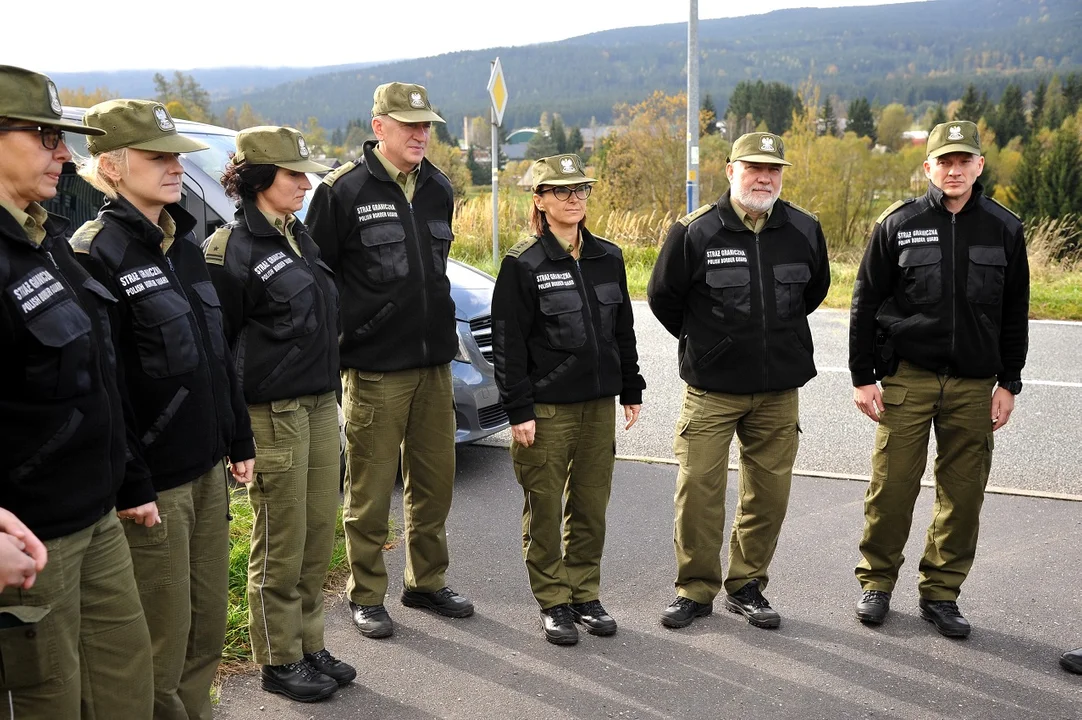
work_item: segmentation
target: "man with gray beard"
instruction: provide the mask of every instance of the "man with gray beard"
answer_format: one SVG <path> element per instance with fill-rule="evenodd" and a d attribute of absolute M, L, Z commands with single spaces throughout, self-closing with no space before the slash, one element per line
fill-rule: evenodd
<path fill-rule="evenodd" d="M 667 330 L 678 339 L 679 373 L 687 384 L 674 439 L 674 452 L 679 462 L 675 499 L 676 599 L 661 613 L 661 624 L 679 629 L 712 612 L 714 598 L 724 587 L 726 608 L 762 628 L 778 628 L 781 618 L 762 594 L 787 508 L 793 465 L 798 445 L 798 389 L 816 375 L 808 316 L 825 298 L 830 282 L 826 245 L 819 221 L 806 211 L 779 198 L 786 161 L 781 137 L 762 132 L 743 135 L 734 143 L 726 171 L 731 189 L 717 201 L 687 215 L 671 227 L 648 285 L 650 309 Z M 739 499 L 731 532 L 728 569 L 723 577 L 720 556 L 723 540 L 729 449 L 734 434 L 738 437 L 740 454 Z"/>

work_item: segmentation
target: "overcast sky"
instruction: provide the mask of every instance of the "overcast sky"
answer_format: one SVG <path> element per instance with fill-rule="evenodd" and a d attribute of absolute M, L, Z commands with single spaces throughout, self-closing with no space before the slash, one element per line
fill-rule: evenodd
<path fill-rule="evenodd" d="M 688 1 L 628 0 L 543 0 L 534 3 L 497 0 L 319 0 L 292 3 L 218 0 L 182 0 L 178 2 L 154 2 L 150 0 L 107 0 L 95 6 L 80 0 L 53 0 L 45 3 L 11 0 L 0 14 L 8 31 L 0 45 L 0 64 L 12 64 L 44 72 L 153 68 L 184 69 L 230 66 L 319 66 L 428 56 L 446 52 L 553 41 L 606 29 L 687 21 Z M 703 19 L 764 13 L 783 8 L 890 4 L 896 0 L 699 0 L 699 16 Z"/>

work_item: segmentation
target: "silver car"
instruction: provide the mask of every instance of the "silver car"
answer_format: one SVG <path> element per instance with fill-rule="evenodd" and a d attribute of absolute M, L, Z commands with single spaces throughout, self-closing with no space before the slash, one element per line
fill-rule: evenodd
<path fill-rule="evenodd" d="M 491 332 L 491 300 L 495 281 L 492 277 L 470 266 L 452 259 L 448 263 L 447 272 L 455 305 L 459 348 L 452 367 L 458 443 L 474 442 L 508 427 L 507 416 L 499 402 L 499 394 L 493 375 Z M 236 130 L 178 119 L 175 124 L 179 133 L 207 144 L 210 150 L 180 156 L 185 172 L 181 205 L 197 219 L 196 234 L 202 240 L 234 217 L 235 206 L 220 184 L 220 179 L 235 145 Z M 76 174 L 74 165 L 68 163 L 60 180 L 57 197 L 45 204 L 48 210 L 72 220 L 74 228 L 95 217 L 103 201 L 102 195 Z M 74 155 L 85 158 L 88 154 L 84 135 L 67 134 L 66 141 Z M 65 118 L 81 121 L 84 109 L 65 108 Z M 297 214 L 302 220 L 308 208 L 307 199 L 305 205 Z M 311 179 L 314 186 L 320 182 L 314 174 Z"/>

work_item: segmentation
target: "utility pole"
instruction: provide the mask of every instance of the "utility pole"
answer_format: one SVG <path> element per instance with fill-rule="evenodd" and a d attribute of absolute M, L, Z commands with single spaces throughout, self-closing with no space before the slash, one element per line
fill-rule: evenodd
<path fill-rule="evenodd" d="M 688 28 L 687 95 L 687 144 L 686 148 L 687 190 L 687 213 L 693 212 L 699 205 L 699 180 L 698 176 L 699 160 L 699 79 L 698 26 L 698 0 L 690 0 Z"/>

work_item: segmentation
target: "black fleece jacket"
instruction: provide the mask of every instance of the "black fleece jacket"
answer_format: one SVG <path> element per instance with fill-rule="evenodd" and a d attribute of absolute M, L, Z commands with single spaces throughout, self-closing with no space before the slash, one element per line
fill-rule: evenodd
<path fill-rule="evenodd" d="M 759 234 L 747 228 L 733 210 L 728 192 L 717 202 L 682 218 L 670 229 L 648 285 L 649 306 L 663 326 L 678 339 L 680 375 L 689 385 L 710 391 L 738 394 L 750 394 L 799 388 L 816 375 L 812 338 L 807 316 L 824 300 L 831 281 L 825 241 L 818 219 L 779 198 Z"/>
<path fill-rule="evenodd" d="M 208 268 L 222 305 L 225 334 L 230 346 L 238 375 L 243 379 L 245 398 L 250 405 L 336 391 L 340 388 L 338 337 L 338 293 L 331 270 L 320 260 L 320 252 L 301 221 L 295 220 L 291 230 L 302 254 L 299 258 L 284 235 L 272 226 L 253 201 L 243 201 L 236 210 L 234 221 L 207 239 L 204 248 Z"/>
<path fill-rule="evenodd" d="M 119 357 L 124 366 L 128 396 L 135 415 L 134 431 L 158 492 L 195 480 L 226 456 L 237 462 L 254 458 L 254 441 L 242 389 L 228 355 L 219 300 L 205 264 L 201 248 L 193 236 L 194 218 L 177 204 L 164 208 L 176 224 L 175 240 L 164 254 L 161 248 L 163 232 L 122 196 L 104 205 L 96 220 L 86 224 L 70 239 L 80 263 L 118 298 Z"/>
<path fill-rule="evenodd" d="M 334 274 L 341 296 L 341 365 L 347 368 L 381 372 L 436 366 L 452 361 L 458 346 L 454 309 L 446 267 L 452 235 L 453 193 L 448 177 L 426 159 L 419 166 L 415 192 L 411 203 L 372 152 L 375 142 L 367 142 L 360 162 L 347 164 L 328 175 L 316 189 L 306 219 L 310 233 Z"/>
<path fill-rule="evenodd" d="M 16 514 L 42 541 L 64 536 L 91 526 L 116 506 L 124 510 L 156 499 L 145 465 L 129 452 L 109 311 L 117 301 L 102 284 L 89 276 L 76 262 L 67 243 L 69 222 L 53 215 L 45 224 L 47 236 L 40 246 L 33 244 L 9 212 L 0 208 L 0 340 L 4 348 L 0 358 L 0 479 L 0 506 Z"/>
<path fill-rule="evenodd" d="M 501 401 L 513 425 L 534 419 L 534 403 L 571 403 L 619 395 L 621 405 L 641 404 L 645 382 L 639 372 L 631 302 L 628 294 L 624 263 L 620 247 L 583 229 L 580 259 L 576 261 L 549 232 L 516 244 L 503 260 L 495 286 L 492 305 L 495 376 L 501 393 Z"/>
<path fill-rule="evenodd" d="M 1029 269 L 1021 221 L 1013 213 L 985 196 L 978 182 L 965 206 L 956 214 L 944 208 L 942 191 L 930 183 L 926 195 L 906 201 L 888 213 L 875 225 L 855 282 L 850 321 L 850 369 L 854 386 L 872 385 L 876 379 L 874 364 L 877 343 L 919 367 L 949 375 L 980 378 L 997 376 L 1001 383 L 1020 379 L 1028 348 Z"/>

